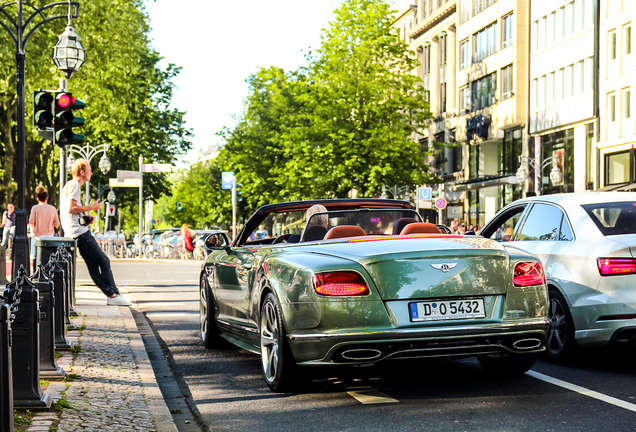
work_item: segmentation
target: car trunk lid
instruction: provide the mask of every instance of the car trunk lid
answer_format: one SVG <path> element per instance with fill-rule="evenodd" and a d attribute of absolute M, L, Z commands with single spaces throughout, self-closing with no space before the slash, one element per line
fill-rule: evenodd
<path fill-rule="evenodd" d="M 508 282 L 509 256 L 502 246 L 493 241 L 479 237 L 405 239 L 405 241 L 392 241 L 386 238 L 374 248 L 369 242 L 364 241 L 357 243 L 325 245 L 325 249 L 320 248 L 321 254 L 332 248 L 333 253 L 357 262 L 367 270 L 384 300 L 413 299 L 426 299 L 446 297 L 480 296 L 502 294 L 506 292 Z"/>

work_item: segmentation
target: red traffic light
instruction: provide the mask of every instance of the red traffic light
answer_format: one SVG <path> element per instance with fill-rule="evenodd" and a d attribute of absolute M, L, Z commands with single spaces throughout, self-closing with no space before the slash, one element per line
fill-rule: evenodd
<path fill-rule="evenodd" d="M 59 107 L 63 108 L 67 108 L 73 103 L 73 99 L 72 95 L 65 93 L 60 93 L 57 97 L 57 98 L 56 102 Z"/>

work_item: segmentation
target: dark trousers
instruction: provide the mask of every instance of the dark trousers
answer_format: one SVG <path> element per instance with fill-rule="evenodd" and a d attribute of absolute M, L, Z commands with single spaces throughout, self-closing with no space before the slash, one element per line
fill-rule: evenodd
<path fill-rule="evenodd" d="M 110 297 L 114 294 L 120 294 L 116 286 L 109 259 L 99 246 L 97 242 L 89 231 L 77 237 L 77 245 L 81 255 L 85 262 L 91 277 L 97 287 L 99 287 L 106 296 Z"/>

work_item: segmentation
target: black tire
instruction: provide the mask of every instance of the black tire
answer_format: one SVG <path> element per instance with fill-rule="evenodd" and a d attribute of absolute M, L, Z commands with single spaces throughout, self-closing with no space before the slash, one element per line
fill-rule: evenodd
<path fill-rule="evenodd" d="M 294 359 L 287 341 L 285 329 L 283 323 L 281 309 L 274 294 L 268 293 L 261 306 L 259 327 L 262 368 L 265 380 L 270 389 L 275 392 L 293 392 L 299 390 L 305 382 L 305 375 L 300 373 L 299 368 Z"/>
<path fill-rule="evenodd" d="M 482 355 L 478 356 L 479 363 L 486 372 L 490 374 L 503 375 L 518 375 L 523 374 L 532 368 L 538 355 L 536 354 L 504 354 L 500 355 Z"/>
<path fill-rule="evenodd" d="M 564 297 L 558 289 L 551 287 L 549 289 L 549 300 L 548 319 L 549 327 L 545 354 L 547 358 L 553 362 L 558 363 L 566 362 L 571 359 L 578 345 L 574 338 L 575 329 L 571 313 Z"/>
<path fill-rule="evenodd" d="M 202 272 L 200 279 L 200 309 L 199 313 L 200 319 L 200 333 L 203 346 L 209 349 L 228 349 L 232 347 L 232 344 L 221 336 L 221 333 L 216 323 L 214 313 L 215 309 L 211 291 L 208 285 L 206 277 Z"/>

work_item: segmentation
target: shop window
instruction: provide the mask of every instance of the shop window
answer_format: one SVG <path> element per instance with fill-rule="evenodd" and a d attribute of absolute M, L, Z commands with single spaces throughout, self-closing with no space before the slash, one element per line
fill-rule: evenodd
<path fill-rule="evenodd" d="M 560 169 L 563 178 L 561 183 L 557 184 L 552 184 L 548 176 L 554 164 L 548 164 L 541 173 L 540 178 L 542 186 L 542 194 L 548 194 L 570 192 L 574 191 L 573 181 L 574 165 L 574 128 L 547 135 L 541 137 L 542 156 L 542 160 L 554 156 L 556 165 Z"/>

